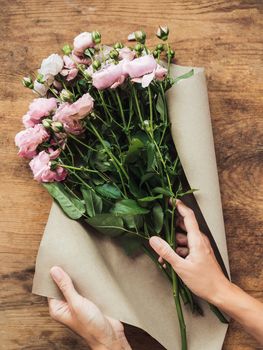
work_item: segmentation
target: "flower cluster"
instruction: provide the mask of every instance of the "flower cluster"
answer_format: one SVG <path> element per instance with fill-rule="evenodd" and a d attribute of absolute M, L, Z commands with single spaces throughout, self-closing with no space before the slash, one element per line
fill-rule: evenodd
<path fill-rule="evenodd" d="M 158 44 L 154 50 L 149 50 L 145 44 L 146 34 L 140 30 L 129 35 L 128 39 L 136 42 L 134 47 L 125 46 L 119 42 L 112 46 L 101 45 L 101 36 L 98 31 L 93 32 L 83 32 L 74 38 L 73 47 L 66 45 L 62 48 L 64 55 L 52 54 L 43 60 L 34 81 L 31 77 L 24 77 L 23 82 L 24 86 L 29 88 L 39 95 L 29 106 L 29 110 L 23 117 L 24 130 L 19 132 L 15 138 L 15 142 L 19 149 L 19 156 L 31 159 L 30 165 L 35 179 L 41 182 L 63 181 L 67 174 L 67 170 L 55 165 L 55 161 L 65 146 L 70 135 L 82 135 L 85 131 L 85 119 L 92 114 L 94 106 L 94 90 L 101 91 L 107 89 L 115 89 L 120 86 L 124 86 L 127 82 L 138 83 L 144 88 L 148 87 L 153 80 L 163 81 L 166 77 L 168 70 L 160 64 L 160 56 L 164 51 L 169 59 L 173 57 L 172 52 L 168 44 L 166 50 L 163 44 Z M 158 27 L 157 36 L 163 40 L 167 39 L 169 31 L 166 27 Z"/>

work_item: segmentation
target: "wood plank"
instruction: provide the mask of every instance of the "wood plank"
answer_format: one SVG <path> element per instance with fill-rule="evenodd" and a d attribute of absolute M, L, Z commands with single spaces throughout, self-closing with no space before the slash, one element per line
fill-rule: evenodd
<path fill-rule="evenodd" d="M 80 32 L 95 29 L 101 30 L 105 42 L 113 42 L 115 38 L 124 38 L 135 29 L 142 28 L 147 32 L 150 44 L 155 44 L 154 31 L 158 24 L 168 24 L 171 31 L 171 41 L 176 50 L 177 64 L 202 66 L 206 68 L 218 166 L 226 225 L 228 248 L 233 281 L 257 298 L 263 300 L 262 241 L 262 216 L 263 202 L 262 161 L 263 157 L 262 140 L 262 105 L 263 87 L 262 60 L 263 56 L 262 33 L 262 18 L 263 2 L 259 0 L 174 0 L 166 0 L 161 2 L 116 0 L 108 1 L 88 0 L 43 0 L 1 0 L 0 27 L 2 35 L 0 60 L 1 66 L 0 109 L 0 160 L 0 197 L 1 205 L 0 270 L 1 276 L 0 301 L 0 328 L 1 340 L 0 349 L 6 350 L 29 349 L 86 349 L 85 344 L 79 337 L 50 319 L 45 299 L 31 294 L 31 289 L 35 257 L 51 204 L 50 198 L 40 186 L 33 181 L 26 162 L 17 158 L 13 140 L 21 125 L 20 117 L 27 111 L 27 106 L 32 98 L 31 93 L 22 87 L 18 79 L 37 69 L 42 58 L 56 51 Z M 232 321 L 223 350 L 253 350 L 262 348 L 236 324 Z M 162 349 L 152 339 L 133 327 L 127 327 L 126 331 L 134 349 L 143 350 L 149 349 L 153 350 Z"/>

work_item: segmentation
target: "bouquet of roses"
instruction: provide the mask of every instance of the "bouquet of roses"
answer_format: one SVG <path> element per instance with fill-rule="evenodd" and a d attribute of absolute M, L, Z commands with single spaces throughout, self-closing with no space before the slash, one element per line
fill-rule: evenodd
<path fill-rule="evenodd" d="M 74 39 L 73 48 L 68 44 L 63 47 L 64 57 L 54 54 L 43 60 L 35 80 L 30 77 L 23 78 L 23 84 L 40 96 L 30 104 L 28 112 L 23 118 L 25 129 L 17 134 L 15 140 L 20 156 L 31 159 L 29 164 L 37 181 L 41 182 L 70 218 L 76 220 L 83 220 L 97 230 L 118 240 L 129 255 L 142 250 L 156 263 L 171 282 L 180 326 L 182 349 L 187 349 L 186 330 L 181 303 L 188 304 L 192 311 L 202 314 L 202 310 L 187 286 L 183 283 L 170 266 L 165 269 L 148 247 L 147 243 L 152 234 L 159 235 L 176 249 L 175 233 L 176 213 L 174 205 L 169 206 L 170 201 L 194 191 L 183 187 L 184 174 L 172 139 L 165 93 L 172 85 L 191 76 L 193 70 L 175 79 L 169 75 L 170 63 L 174 56 L 174 52 L 167 41 L 169 32 L 168 27 L 158 27 L 157 36 L 161 41 L 153 50 L 146 46 L 146 34 L 142 31 L 137 31 L 129 35 L 128 40 L 136 42 L 132 47 L 128 47 L 119 42 L 112 46 L 101 45 L 101 35 L 98 31 L 81 33 Z M 226 321 L 220 311 L 212 307 L 221 321 Z M 167 63 L 163 63 L 164 55 L 167 59 Z"/>

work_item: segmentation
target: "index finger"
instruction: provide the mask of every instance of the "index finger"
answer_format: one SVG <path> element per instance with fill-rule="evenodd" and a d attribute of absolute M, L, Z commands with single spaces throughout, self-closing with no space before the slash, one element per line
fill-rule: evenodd
<path fill-rule="evenodd" d="M 194 213 L 192 209 L 188 207 L 180 200 L 176 200 L 176 207 L 178 211 L 178 213 L 182 216 L 187 233 L 188 243 L 188 244 L 190 248 L 199 241 L 201 237 L 201 233 Z"/>

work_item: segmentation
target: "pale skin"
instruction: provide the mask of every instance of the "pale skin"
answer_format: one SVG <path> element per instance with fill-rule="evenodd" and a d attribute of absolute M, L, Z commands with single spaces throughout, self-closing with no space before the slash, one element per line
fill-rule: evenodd
<path fill-rule="evenodd" d="M 169 263 L 185 283 L 196 295 L 213 304 L 237 321 L 254 337 L 263 345 L 263 304 L 250 296 L 226 278 L 218 264 L 208 239 L 200 230 L 193 211 L 177 199 L 176 205 L 179 216 L 177 224 L 181 232 L 176 233 L 177 248 L 176 252 L 163 240 L 155 235 L 150 240 L 150 244 L 159 256 L 159 260 L 161 264 Z M 127 350 L 131 348 L 125 336 L 122 322 L 103 315 L 96 305 L 77 293 L 68 274 L 58 266 L 51 268 L 51 275 L 65 297 L 65 301 L 49 299 L 49 308 L 51 316 L 57 321 L 67 326 L 84 338 L 92 350 Z"/>

